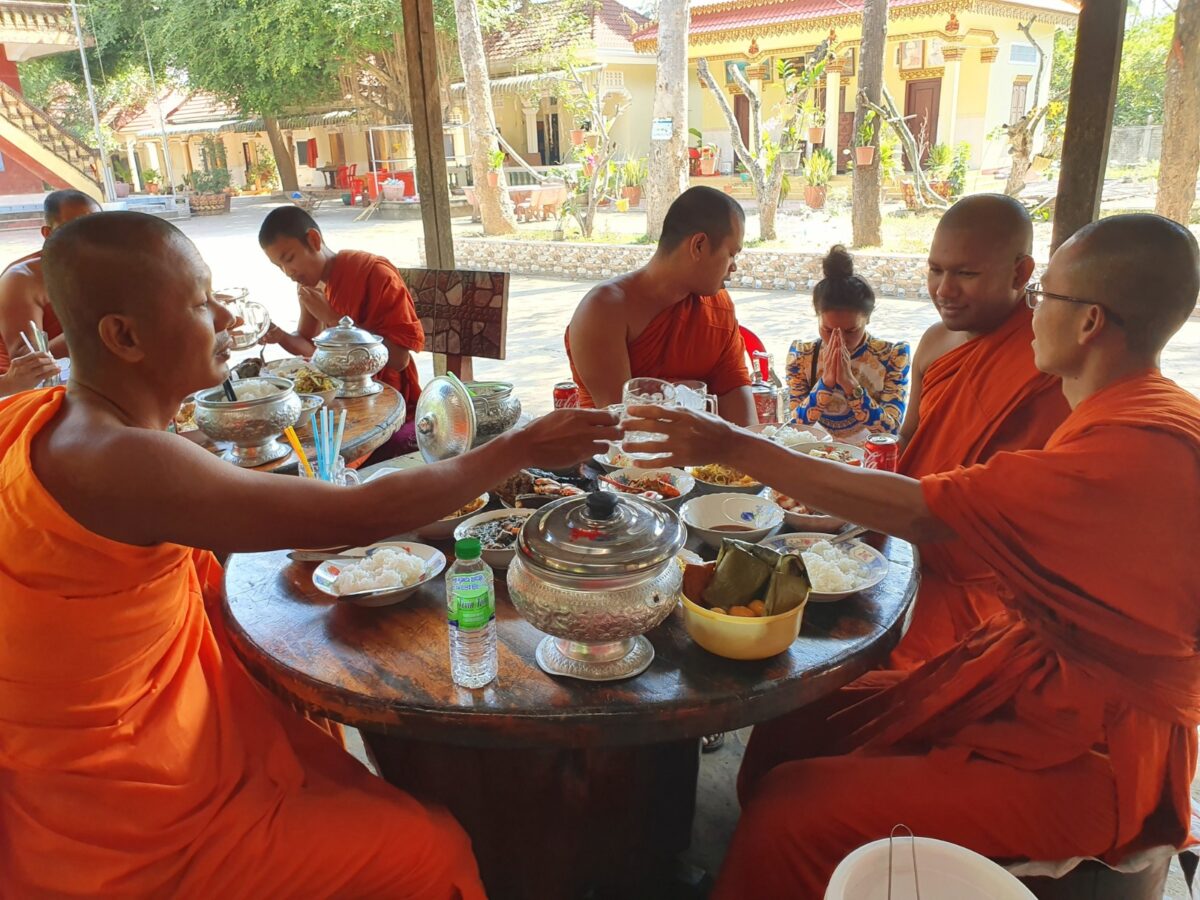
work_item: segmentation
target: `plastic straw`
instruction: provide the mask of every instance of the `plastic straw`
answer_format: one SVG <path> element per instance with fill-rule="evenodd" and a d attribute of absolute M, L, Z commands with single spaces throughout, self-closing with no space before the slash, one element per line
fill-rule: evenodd
<path fill-rule="evenodd" d="M 35 344 L 41 352 L 46 352 L 47 348 L 43 333 L 33 320 L 29 320 L 29 323 Z"/>
<path fill-rule="evenodd" d="M 227 398 L 231 402 L 235 402 L 238 400 L 232 384 L 231 380 L 227 378 L 223 383 L 222 387 Z"/>
<path fill-rule="evenodd" d="M 38 352 L 35 348 L 30 342 L 27 336 L 21 331 L 20 337 L 23 342 L 31 354 Z"/>
<path fill-rule="evenodd" d="M 293 427 L 290 426 L 285 429 L 284 434 L 296 455 L 306 471 L 309 478 L 314 478 L 314 473 L 307 456 L 304 451 L 296 433 Z"/>
<path fill-rule="evenodd" d="M 333 457 L 336 462 L 340 454 L 343 437 L 346 418 L 346 411 L 343 407 L 339 414 L 339 418 L 333 450 Z"/>
<path fill-rule="evenodd" d="M 321 469 L 321 448 L 317 423 L 317 415 L 314 413 L 310 415 L 310 427 L 312 431 L 314 440 L 314 452 L 316 457 L 318 473 Z"/>

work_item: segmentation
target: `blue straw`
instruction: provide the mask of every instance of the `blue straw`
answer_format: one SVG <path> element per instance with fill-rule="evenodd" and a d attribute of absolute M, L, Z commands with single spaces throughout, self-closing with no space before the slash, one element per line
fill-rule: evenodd
<path fill-rule="evenodd" d="M 310 426 L 314 440 L 314 448 L 317 466 L 317 477 L 322 478 L 321 444 L 320 444 L 316 413 L 310 414 Z"/>

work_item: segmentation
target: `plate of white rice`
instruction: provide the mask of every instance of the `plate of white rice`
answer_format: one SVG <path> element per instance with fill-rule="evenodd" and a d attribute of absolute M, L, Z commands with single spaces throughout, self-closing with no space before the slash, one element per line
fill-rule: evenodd
<path fill-rule="evenodd" d="M 798 553 L 803 560 L 812 588 L 809 598 L 810 602 L 834 602 L 876 586 L 886 577 L 889 566 L 887 558 L 876 549 L 858 540 L 852 539 L 836 545 L 830 543 L 830 535 L 815 533 L 792 533 L 767 538 L 759 543 L 782 553 Z"/>
<path fill-rule="evenodd" d="M 322 562 L 313 572 L 313 584 L 321 592 L 342 602 L 371 607 L 385 606 L 400 602 L 442 572 L 447 562 L 442 551 L 428 545 L 404 542 L 383 542 L 347 551 L 347 557 Z"/>

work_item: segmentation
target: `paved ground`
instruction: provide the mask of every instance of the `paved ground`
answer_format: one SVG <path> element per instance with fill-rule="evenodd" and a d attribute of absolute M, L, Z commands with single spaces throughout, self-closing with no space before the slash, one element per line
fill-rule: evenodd
<path fill-rule="evenodd" d="M 561 338 L 574 307 L 591 285 L 519 276 L 512 280 L 509 328 L 509 361 L 477 361 L 476 377 L 511 380 L 526 409 L 537 414 L 550 408 L 552 384 L 569 375 Z M 274 269 L 258 249 L 255 236 L 259 222 L 270 207 L 265 203 L 240 201 L 231 215 L 187 220 L 180 226 L 195 242 L 212 269 L 215 286 L 243 286 L 270 309 L 274 319 L 292 328 L 298 316 L 293 286 Z M 747 731 L 730 735 L 723 749 L 703 759 L 694 840 L 686 859 L 709 873 L 717 871 L 739 812 L 733 786 Z M 760 335 L 780 366 L 789 343 L 795 338 L 815 336 L 810 297 L 785 292 L 736 290 L 732 291 L 742 323 Z M 419 265 L 416 240 L 421 233 L 420 222 L 352 222 L 356 210 L 330 208 L 317 214 L 331 247 L 371 250 L 390 257 L 400 265 Z M 881 298 L 871 328 L 879 337 L 916 341 L 937 315 L 929 302 Z M 1163 372 L 1200 396 L 1200 320 L 1193 319 L 1180 331 L 1163 356 Z M 41 240 L 35 231 L 0 233 L 0 260 L 13 258 L 36 249 Z M 1176 872 L 1165 897 L 1180 900 L 1188 895 Z M 479 228 L 462 219 L 456 223 L 456 234 L 477 233 Z M 432 373 L 428 355 L 420 360 L 423 378 Z M 130 288 L 137 289 L 137 273 L 130 273 Z M 641 229 L 625 218 L 623 228 Z"/>

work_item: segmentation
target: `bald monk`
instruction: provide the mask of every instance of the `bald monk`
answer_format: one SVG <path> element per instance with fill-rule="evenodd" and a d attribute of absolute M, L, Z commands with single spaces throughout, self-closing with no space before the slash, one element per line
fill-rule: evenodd
<path fill-rule="evenodd" d="M 744 348 L 733 304 L 723 285 L 736 269 L 735 257 L 741 252 L 744 230 L 744 212 L 739 204 L 722 191 L 702 186 L 688 189 L 673 202 L 666 215 L 657 250 L 645 267 L 596 286 L 578 305 L 565 336 L 566 350 L 583 407 L 603 407 L 621 402 L 623 384 L 633 377 L 703 381 L 719 399 L 720 416 L 743 426 L 758 423 Z"/>
<path fill-rule="evenodd" d="M 1196 241 L 1184 227 L 1157 216 L 1126 214 L 1085 227 L 1054 254 L 1040 289 L 1031 292 L 1035 358 L 1039 369 L 1059 376 L 1072 412 L 1043 449 L 997 453 L 987 463 L 920 478 L 857 469 L 800 455 L 716 420 L 675 410 L 637 409 L 628 429 L 668 434 L 663 443 L 632 445 L 630 450 L 670 451 L 668 466 L 709 459 L 735 466 L 809 505 L 923 545 L 960 540 L 999 574 L 1006 608 L 937 658 L 872 690 L 845 690 L 826 706 L 832 715 L 817 733 L 802 715 L 777 721 L 765 743 L 756 728 L 742 768 L 743 812 L 713 898 L 821 897 L 833 869 L 849 852 L 905 823 L 918 835 L 951 841 L 993 858 L 1055 860 L 1092 855 L 1112 864 L 1147 846 L 1179 847 L 1187 840 L 1200 711 L 1200 576 L 1192 561 L 1200 529 L 1200 401 L 1158 373 L 1159 353 L 1194 308 L 1200 284 Z M 789 719 L 807 726 L 788 731 Z"/>
<path fill-rule="evenodd" d="M 562 410 L 456 459 L 352 488 L 240 469 L 165 431 L 183 396 L 225 378 L 231 315 L 213 300 L 209 271 L 188 239 L 168 222 L 138 213 L 114 212 L 79 219 L 51 235 L 45 250 L 47 284 L 73 359 L 70 384 L 0 401 L 0 700 L 0 881 L 11 896 L 483 898 L 468 839 L 447 812 L 424 806 L 370 774 L 323 732 L 264 691 L 238 664 L 221 630 L 221 570 L 212 554 L 377 541 L 450 512 L 524 464 L 562 466 L 596 452 L 595 441 L 620 437 L 607 411 Z M 136 291 L 129 288 L 129 271 L 140 273 Z"/>
<path fill-rule="evenodd" d="M 0 274 L 0 375 L 8 371 L 11 361 L 30 353 L 21 338 L 22 333 L 32 342 L 34 337 L 30 333 L 30 321 L 47 334 L 50 354 L 57 357 L 66 356 L 66 343 L 47 296 L 42 267 L 42 252 L 38 251 L 10 263 Z M 60 226 L 79 217 L 100 211 L 100 206 L 88 195 L 76 190 L 58 190 L 47 195 L 44 201 L 44 223 L 40 231 L 44 240 Z M 52 375 L 46 368 L 43 359 L 24 363 L 22 369 L 27 371 L 35 367 Z M 22 374 L 22 384 L 29 379 Z M 0 381 L 0 390 L 5 389 Z"/>
<path fill-rule="evenodd" d="M 1031 312 L 1024 303 L 1024 290 L 1035 268 L 1032 253 L 1033 226 L 1025 207 L 1011 197 L 983 193 L 961 199 L 939 220 L 928 259 L 928 290 L 942 320 L 927 329 L 914 356 L 911 400 L 900 434 L 903 451 L 898 471 L 915 478 L 988 461 L 998 451 L 1041 448 L 1069 413 L 1057 376 L 1037 370 L 1031 349 Z M 912 668 L 939 654 L 1001 608 L 994 572 L 961 541 L 920 547 L 922 582 L 911 625 L 889 662 L 889 668 Z"/>
<path fill-rule="evenodd" d="M 347 315 L 356 325 L 382 337 L 388 352 L 387 366 L 375 377 L 397 390 L 404 398 L 411 418 L 421 391 L 414 354 L 424 349 L 425 335 L 411 296 L 398 270 L 388 259 L 362 251 L 333 251 L 325 242 L 317 222 L 305 210 L 289 204 L 270 211 L 260 227 L 259 244 L 269 259 L 298 285 L 300 316 L 297 330 L 291 334 L 273 324 L 264 337 L 264 343 L 277 343 L 291 353 L 310 358 L 315 350 L 312 339 Z M 411 438 L 412 428 L 410 424 L 404 438 Z"/>

